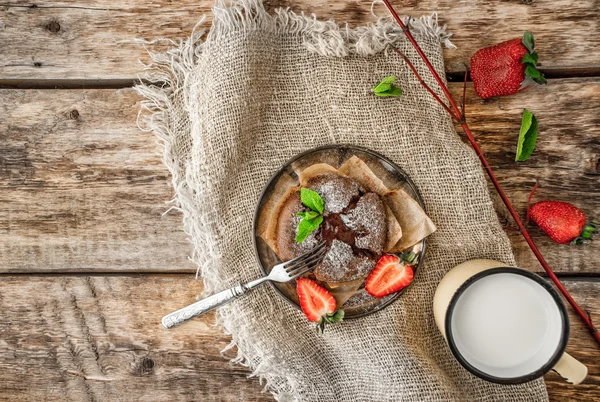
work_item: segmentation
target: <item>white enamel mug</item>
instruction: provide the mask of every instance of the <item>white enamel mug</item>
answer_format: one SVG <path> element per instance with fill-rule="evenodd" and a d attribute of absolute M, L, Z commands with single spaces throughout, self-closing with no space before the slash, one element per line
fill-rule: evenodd
<path fill-rule="evenodd" d="M 435 293 L 433 306 L 435 321 L 456 359 L 471 373 L 488 381 L 504 384 L 517 384 L 537 379 L 552 369 L 571 384 L 579 384 L 587 376 L 587 367 L 565 352 L 569 336 L 569 320 L 566 308 L 557 292 L 541 277 L 524 269 L 508 267 L 499 261 L 478 259 L 466 262 L 455 267 L 441 280 Z"/>

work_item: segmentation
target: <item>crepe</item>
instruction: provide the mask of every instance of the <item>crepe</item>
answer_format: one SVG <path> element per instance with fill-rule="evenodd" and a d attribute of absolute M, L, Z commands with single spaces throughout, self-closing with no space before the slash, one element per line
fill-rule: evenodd
<path fill-rule="evenodd" d="M 415 244 L 431 234 L 436 230 L 435 225 L 425 213 L 419 204 L 413 199 L 403 190 L 393 190 L 383 196 L 385 202 L 394 213 L 403 230 L 403 235 L 399 241 L 392 247 L 389 252 L 394 253 L 400 252 Z"/>

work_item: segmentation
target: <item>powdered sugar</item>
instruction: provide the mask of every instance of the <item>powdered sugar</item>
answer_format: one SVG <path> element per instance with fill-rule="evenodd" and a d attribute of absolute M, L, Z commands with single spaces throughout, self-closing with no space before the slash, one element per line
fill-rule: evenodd
<path fill-rule="evenodd" d="M 349 281 L 364 277 L 375 267 L 377 261 L 364 257 L 360 257 L 355 255 L 351 246 L 344 242 L 336 239 L 332 241 L 330 249 L 327 253 L 323 261 L 317 269 L 315 273 L 318 279 L 328 282 L 340 282 Z"/>
<path fill-rule="evenodd" d="M 358 202 L 355 209 L 351 210 L 348 214 L 341 215 L 341 219 L 346 226 L 358 233 L 355 244 L 357 248 L 368 249 L 378 254 L 383 251 L 387 229 L 382 201 L 376 193 L 366 193 Z"/>
<path fill-rule="evenodd" d="M 294 247 L 294 251 L 299 255 L 315 247 L 318 243 L 316 236 L 318 229 L 312 232 L 300 243 L 294 241 L 293 243 Z M 294 229 L 295 236 L 297 236 L 300 222 L 302 219 L 302 217 L 295 215 L 292 221 Z"/>
<path fill-rule="evenodd" d="M 333 175 L 323 175 L 312 178 L 307 185 L 320 195 L 324 202 L 325 213 L 339 213 L 350 204 L 350 202 L 360 194 L 360 186 L 354 181 L 344 177 Z"/>
<path fill-rule="evenodd" d="M 337 282 L 345 280 L 348 280 L 347 275 L 347 271 L 351 262 L 354 257 L 352 249 L 350 245 L 338 240 L 333 240 L 330 248 L 322 262 L 320 269 L 326 271 L 326 275 L 332 281 Z"/>
<path fill-rule="evenodd" d="M 356 274 L 352 275 L 353 276 L 347 280 L 351 280 L 366 276 L 369 272 L 373 270 L 376 264 L 376 260 L 370 259 L 366 257 L 361 257 L 359 261 L 357 262 L 356 267 Z"/>

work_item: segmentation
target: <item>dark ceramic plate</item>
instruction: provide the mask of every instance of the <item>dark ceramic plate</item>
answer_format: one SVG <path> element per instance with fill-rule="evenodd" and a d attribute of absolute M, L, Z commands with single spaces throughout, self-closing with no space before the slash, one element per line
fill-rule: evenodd
<path fill-rule="evenodd" d="M 276 172 L 266 185 L 262 193 L 255 213 L 253 225 L 253 239 L 257 260 L 264 274 L 268 274 L 273 266 L 281 262 L 271 248 L 258 235 L 258 221 L 265 204 L 271 196 L 279 180 L 291 177 L 297 181 L 295 170 L 302 170 L 306 167 L 318 163 L 327 163 L 337 168 L 352 156 L 356 156 L 363 160 L 384 183 L 390 190 L 397 189 L 403 189 L 425 209 L 423 201 L 417 188 L 404 171 L 391 161 L 377 152 L 365 148 L 348 145 L 331 145 L 313 149 L 298 155 L 286 163 L 281 169 Z M 341 307 L 345 310 L 345 318 L 357 318 L 381 310 L 400 297 L 404 290 L 380 299 L 373 298 L 362 288 Z M 272 283 L 275 289 L 289 302 L 298 307 L 298 299 L 295 287 L 295 281 L 288 283 Z M 426 238 L 409 249 L 418 255 L 418 262 L 414 268 L 415 272 L 418 270 L 426 249 Z"/>

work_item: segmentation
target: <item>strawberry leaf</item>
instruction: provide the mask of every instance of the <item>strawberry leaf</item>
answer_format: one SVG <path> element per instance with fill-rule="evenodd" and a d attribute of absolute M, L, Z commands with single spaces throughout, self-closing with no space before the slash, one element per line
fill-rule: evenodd
<path fill-rule="evenodd" d="M 301 200 L 304 205 L 312 210 L 322 214 L 324 210 L 324 202 L 318 193 L 312 190 L 305 188 L 301 188 Z"/>
<path fill-rule="evenodd" d="M 525 78 L 520 87 L 519 86 L 519 90 L 525 89 L 526 88 L 533 83 L 533 79 L 530 77 L 525 77 Z"/>
<path fill-rule="evenodd" d="M 525 70 L 525 75 L 534 79 L 534 81 L 537 77 L 538 79 L 541 77 L 541 73 L 533 66 L 529 64 L 528 64 Z"/>
<path fill-rule="evenodd" d="M 543 74 L 538 71 L 535 66 L 531 65 L 532 64 L 527 64 L 527 66 L 525 70 L 525 76 L 527 77 L 531 77 L 536 83 L 541 84 L 545 84 L 548 82 L 547 81 Z"/>
<path fill-rule="evenodd" d="M 412 251 L 408 251 L 408 250 L 401 253 L 400 258 L 402 261 L 409 265 L 413 265 L 417 262 L 418 258 L 418 254 L 417 254 Z"/>
<path fill-rule="evenodd" d="M 542 85 L 543 85 L 547 84 L 547 80 L 542 74 L 540 78 L 534 78 L 534 81 L 539 84 Z"/>
<path fill-rule="evenodd" d="M 522 39 L 523 46 L 524 45 L 530 53 L 534 53 L 534 38 L 533 34 L 529 31 L 525 31 L 525 32 Z"/>
<path fill-rule="evenodd" d="M 538 59 L 539 57 L 536 51 L 532 53 L 528 53 L 524 55 L 521 61 L 521 63 L 526 64 L 528 63 L 533 65 L 533 66 L 537 65 Z"/>
<path fill-rule="evenodd" d="M 537 120 L 533 114 L 529 110 L 525 109 L 523 113 L 520 133 L 518 141 L 515 161 L 525 161 L 530 157 L 534 150 L 538 134 L 538 125 Z"/>
<path fill-rule="evenodd" d="M 342 322 L 345 315 L 345 314 L 344 310 L 340 309 L 338 309 L 333 315 L 333 322 Z"/>

